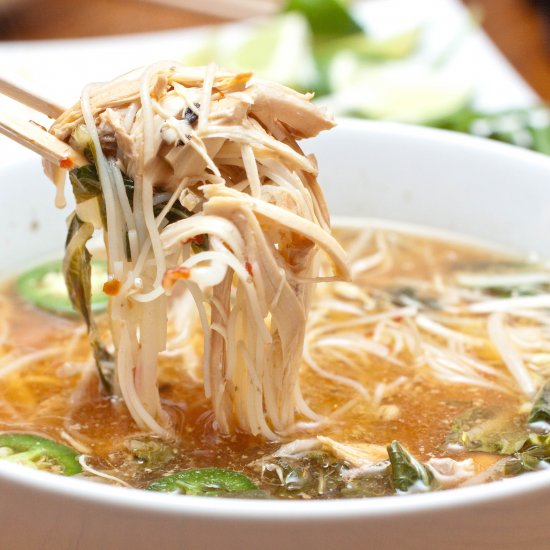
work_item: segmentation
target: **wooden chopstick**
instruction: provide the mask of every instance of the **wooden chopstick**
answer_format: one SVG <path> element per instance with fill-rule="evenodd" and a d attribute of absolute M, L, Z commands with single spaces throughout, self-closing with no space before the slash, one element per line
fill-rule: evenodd
<path fill-rule="evenodd" d="M 37 153 L 45 159 L 67 170 L 89 164 L 86 158 L 67 144 L 54 136 L 38 124 L 31 121 L 18 119 L 4 112 L 0 111 L 0 133 L 33 151 Z"/>
<path fill-rule="evenodd" d="M 59 117 L 65 110 L 60 106 L 54 102 L 28 89 L 22 84 L 16 83 L 5 78 L 0 77 L 0 93 L 9 97 L 35 110 L 43 113 L 49 117 L 55 119 Z"/>
<path fill-rule="evenodd" d="M 23 118 L 24 114 L 19 113 L 15 115 L 7 112 L 7 107 L 0 107 L 0 133 L 20 144 L 37 153 L 45 159 L 65 169 L 69 169 L 89 164 L 86 158 L 66 143 L 58 139 L 39 124 Z M 66 110 L 54 102 L 32 91 L 25 86 L 5 78 L 0 77 L 0 92 L 18 102 L 44 114 L 51 118 L 57 118 Z"/>

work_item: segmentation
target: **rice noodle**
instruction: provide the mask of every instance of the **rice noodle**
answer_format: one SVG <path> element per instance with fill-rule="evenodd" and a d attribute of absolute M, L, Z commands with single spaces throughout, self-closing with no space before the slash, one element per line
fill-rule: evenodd
<path fill-rule="evenodd" d="M 470 335 L 452 330 L 442 325 L 425 315 L 418 315 L 416 318 L 417 325 L 422 329 L 442 337 L 446 339 L 457 340 L 466 344 L 477 346 L 483 346 L 485 343 L 483 339 L 471 336 Z"/>
<path fill-rule="evenodd" d="M 85 454 L 81 454 L 78 458 L 78 461 L 81 466 L 83 471 L 94 476 L 105 479 L 109 481 L 114 482 L 125 487 L 131 488 L 132 486 L 126 482 L 121 479 L 98 470 L 94 468 L 87 463 L 87 457 Z"/>
<path fill-rule="evenodd" d="M 291 104 L 272 94 L 273 120 L 265 121 L 261 102 L 257 108 L 253 98 L 275 93 L 267 84 L 249 83 L 250 75 L 220 71 L 214 65 L 192 70 L 170 60 L 158 63 L 117 82 L 87 86 L 80 103 L 62 115 L 51 131 L 66 140 L 83 120 L 91 138 L 106 209 L 105 241 L 109 263 L 109 276 L 121 282 L 119 294 L 110 298 L 110 322 L 116 359 L 116 386 L 138 427 L 166 436 L 169 426 L 161 405 L 156 381 L 158 357 L 166 348 L 167 293 L 181 279 L 196 304 L 204 336 L 204 388 L 213 405 L 219 430 L 229 432 L 236 428 L 273 439 L 293 423 L 297 408 L 315 417 L 300 396 L 298 378 L 307 315 L 311 301 L 311 283 L 348 276 L 343 251 L 328 231 L 325 205 L 315 180 L 316 162 L 302 153 L 295 141 L 331 127 L 333 123 L 309 104 L 310 96 L 291 93 Z M 317 251 L 324 250 L 335 266 L 334 276 L 320 278 Z M 192 216 L 175 222 L 169 218 L 174 207 L 181 207 L 184 195 L 189 198 Z M 105 155 L 101 140 L 114 134 L 117 147 L 116 159 Z M 192 255 L 188 241 L 203 239 L 208 241 L 208 249 Z M 122 174 L 133 179 L 133 200 L 129 202 Z M 163 203 L 162 212 L 154 214 L 154 206 Z M 188 328 L 177 339 L 181 344 Z M 181 351 L 171 346 L 170 351 L 176 355 Z M 117 98 L 108 96 L 116 89 Z"/>
<path fill-rule="evenodd" d="M 550 294 L 540 294 L 533 296 L 525 296 L 509 298 L 505 298 L 483 301 L 471 304 L 468 307 L 468 311 L 475 313 L 507 312 L 512 310 L 525 308 L 542 309 L 550 308 Z"/>
<path fill-rule="evenodd" d="M 505 323 L 505 317 L 503 313 L 499 312 L 490 315 L 487 324 L 489 335 L 495 347 L 499 353 L 503 361 L 508 368 L 523 392 L 529 397 L 533 397 L 536 390 L 535 386 L 520 354 L 511 342 L 506 330 Z"/>

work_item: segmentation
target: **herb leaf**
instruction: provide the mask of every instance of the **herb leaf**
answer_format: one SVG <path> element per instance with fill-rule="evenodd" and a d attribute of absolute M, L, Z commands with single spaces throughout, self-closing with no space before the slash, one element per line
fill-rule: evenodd
<path fill-rule="evenodd" d="M 520 451 L 514 454 L 512 458 L 504 465 L 504 475 L 509 476 L 517 475 L 524 472 L 536 470 L 541 466 L 541 462 L 550 462 L 550 434 L 544 435 L 531 434 Z"/>
<path fill-rule="evenodd" d="M 541 389 L 538 395 L 528 418 L 528 423 L 541 422 L 545 422 L 550 423 L 550 380 Z"/>
<path fill-rule="evenodd" d="M 105 389 L 110 391 L 111 387 L 110 379 L 112 374 L 114 359 L 101 342 L 98 329 L 92 314 L 91 299 L 91 256 L 86 246 L 87 242 L 93 236 L 94 228 L 92 224 L 84 222 L 74 213 L 70 219 L 63 263 L 63 272 L 70 300 L 74 307 L 82 316 L 87 326 L 89 339 L 100 378 Z"/>
<path fill-rule="evenodd" d="M 424 485 L 427 490 L 431 487 L 433 480 L 433 476 L 431 472 L 406 449 L 398 441 L 393 441 L 387 448 L 391 466 L 391 479 L 395 490 L 400 493 L 405 493 L 410 491 L 413 486 L 419 483 Z"/>
<path fill-rule="evenodd" d="M 399 287 L 397 288 L 391 288 L 387 290 L 392 294 L 393 300 L 396 304 L 404 307 L 411 306 L 417 307 L 420 309 L 427 309 L 436 310 L 441 309 L 441 305 L 435 296 L 421 291 L 413 287 Z"/>
<path fill-rule="evenodd" d="M 74 195 L 77 203 L 101 196 L 102 192 L 96 167 L 91 164 L 89 164 L 72 170 L 69 175 L 73 190 Z"/>
<path fill-rule="evenodd" d="M 460 445 L 470 451 L 475 451 L 507 455 L 519 451 L 528 437 L 528 433 L 520 422 L 524 418 L 517 418 L 508 411 L 497 413 L 491 410 L 479 407 L 473 407 L 455 418 L 447 442 Z"/>
<path fill-rule="evenodd" d="M 345 464 L 328 453 L 320 451 L 313 451 L 300 458 L 284 457 L 275 457 L 267 463 L 262 465 L 262 478 L 269 485 L 271 490 L 279 497 L 305 496 L 311 498 L 323 498 L 339 495 L 345 486 L 342 474 L 348 470 Z"/>
<path fill-rule="evenodd" d="M 494 113 L 483 113 L 475 110 L 470 107 L 466 107 L 444 120 L 438 122 L 435 126 L 451 130 L 458 131 L 528 148 L 544 154 L 550 155 L 550 112 L 546 106 L 535 106 L 521 109 L 515 109 Z"/>
<path fill-rule="evenodd" d="M 70 299 L 75 308 L 83 317 L 88 327 L 92 325 L 91 308 L 91 256 L 86 247 L 87 241 L 93 236 L 94 228 L 92 224 L 84 222 L 75 214 L 73 214 L 69 223 L 68 233 L 65 245 L 65 257 L 63 263 L 63 270 L 66 284 Z"/>
<path fill-rule="evenodd" d="M 97 170 L 96 165 L 86 165 L 70 172 L 70 180 L 73 188 L 73 192 L 77 203 L 84 202 L 93 198 L 97 198 L 99 200 L 103 226 L 107 228 L 104 200 Z M 190 217 L 192 213 L 176 201 L 165 217 L 171 223 Z M 134 181 L 126 175 L 122 174 L 124 186 L 129 203 L 133 205 L 134 189 Z M 155 203 L 153 208 L 155 217 L 159 215 L 167 204 L 168 199 Z"/>
<path fill-rule="evenodd" d="M 148 468 L 155 468 L 164 467 L 172 461 L 177 455 L 177 449 L 169 444 L 161 438 L 153 436 L 138 436 L 130 439 L 125 442 L 126 448 L 130 451 L 131 455 L 135 462 Z"/>

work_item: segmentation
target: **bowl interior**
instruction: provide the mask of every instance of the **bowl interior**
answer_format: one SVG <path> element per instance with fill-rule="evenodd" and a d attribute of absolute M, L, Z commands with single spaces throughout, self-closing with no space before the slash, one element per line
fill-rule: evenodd
<path fill-rule="evenodd" d="M 337 129 L 306 144 L 306 149 L 315 153 L 319 161 L 321 182 L 334 215 L 347 217 L 375 218 L 419 224 L 462 234 L 550 258 L 550 159 L 511 147 L 469 137 L 433 130 L 387 124 L 342 120 Z M 142 510 L 155 508 L 163 513 L 190 512 L 195 509 L 199 515 L 224 515 L 231 518 L 246 517 L 294 518 L 303 517 L 361 517 L 423 512 L 429 509 L 480 504 L 535 491 L 550 492 L 550 473 L 533 474 L 528 483 L 517 479 L 490 488 L 478 487 L 405 499 L 379 499 L 357 503 L 331 501 L 315 503 L 301 503 L 240 501 L 193 504 L 197 499 L 172 499 L 157 495 L 137 496 L 132 492 L 55 477 L 33 472 L 29 476 L 0 464 L 0 486 L 25 487 L 27 494 L 55 494 L 62 499 L 89 499 L 102 505 Z M 54 189 L 42 174 L 39 161 L 33 160 L 0 168 L 0 235 L 4 248 L 0 258 L 0 274 L 5 277 L 24 266 L 61 253 L 65 236 L 65 218 L 70 210 L 59 212 L 53 207 Z"/>
<path fill-rule="evenodd" d="M 550 172 L 550 158 L 514 147 L 450 132 L 386 123 L 345 120 L 332 132 L 322 134 L 308 145 L 318 155 L 321 184 L 325 192 L 333 215 L 377 218 L 418 224 L 446 230 L 481 239 L 523 252 L 535 252 L 550 258 Z"/>

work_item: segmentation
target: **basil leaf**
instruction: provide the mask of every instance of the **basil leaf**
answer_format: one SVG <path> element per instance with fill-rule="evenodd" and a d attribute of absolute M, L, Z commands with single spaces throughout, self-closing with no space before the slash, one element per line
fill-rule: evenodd
<path fill-rule="evenodd" d="M 313 451 L 300 458 L 284 457 L 274 457 L 262 465 L 262 478 L 270 487 L 270 491 L 275 495 L 281 498 L 286 498 L 298 496 L 305 496 L 311 498 L 325 498 L 331 496 L 338 496 L 345 487 L 345 482 L 342 476 L 348 469 L 345 464 L 328 453 L 320 451 Z"/>
<path fill-rule="evenodd" d="M 125 445 L 135 462 L 147 468 L 155 468 L 164 467 L 175 459 L 178 453 L 177 449 L 169 444 L 161 438 L 153 436 L 139 436 L 126 440 Z"/>
<path fill-rule="evenodd" d="M 89 164 L 75 169 L 70 172 L 69 176 L 75 198 L 77 203 L 101 196 L 102 191 L 95 165 Z"/>
<path fill-rule="evenodd" d="M 99 200 L 103 226 L 107 228 L 105 205 L 98 173 L 95 165 L 90 164 L 76 169 L 70 172 L 70 179 L 72 186 L 74 195 L 77 203 L 84 202 L 93 198 L 97 198 Z M 190 217 L 192 213 L 176 201 L 165 217 L 171 223 Z M 122 174 L 124 186 L 129 203 L 132 205 L 134 197 L 134 181 L 126 175 Z M 159 215 L 167 204 L 167 200 L 156 204 L 153 207 L 155 217 Z"/>
<path fill-rule="evenodd" d="M 391 466 L 391 478 L 394 489 L 400 493 L 407 493 L 417 484 L 422 484 L 427 490 L 431 487 L 433 480 L 433 476 L 431 472 L 406 449 L 398 441 L 393 441 L 387 448 Z"/>
<path fill-rule="evenodd" d="M 550 381 L 543 386 L 538 395 L 528 418 L 528 423 L 541 422 L 545 422 L 550 423 Z"/>
<path fill-rule="evenodd" d="M 180 220 L 190 217 L 192 213 L 176 201 L 174 205 L 166 215 L 166 219 L 169 223 L 173 223 Z M 166 205 L 166 202 L 162 203 L 154 205 L 154 213 L 157 217 L 162 211 Z"/>
<path fill-rule="evenodd" d="M 75 310 L 81 314 L 87 326 L 89 339 L 100 378 L 104 388 L 110 392 L 111 386 L 110 380 L 114 366 L 114 359 L 101 342 L 98 329 L 92 314 L 91 299 L 91 256 L 86 246 L 94 231 L 93 225 L 83 221 L 74 213 L 70 219 L 65 248 L 65 254 L 63 262 L 63 272 L 70 300 Z"/>
<path fill-rule="evenodd" d="M 542 462 L 550 462 L 550 434 L 544 435 L 531 434 L 519 452 L 513 454 L 513 457 L 504 465 L 504 475 L 509 476 L 517 475 L 524 472 L 536 470 L 540 468 Z"/>
<path fill-rule="evenodd" d="M 448 443 L 460 445 L 470 451 L 475 451 L 507 455 L 511 454 L 520 450 L 527 438 L 528 434 L 523 424 L 525 418 L 517 416 L 509 411 L 498 412 L 480 407 L 474 407 L 457 416 L 454 421 L 447 439 Z"/>

